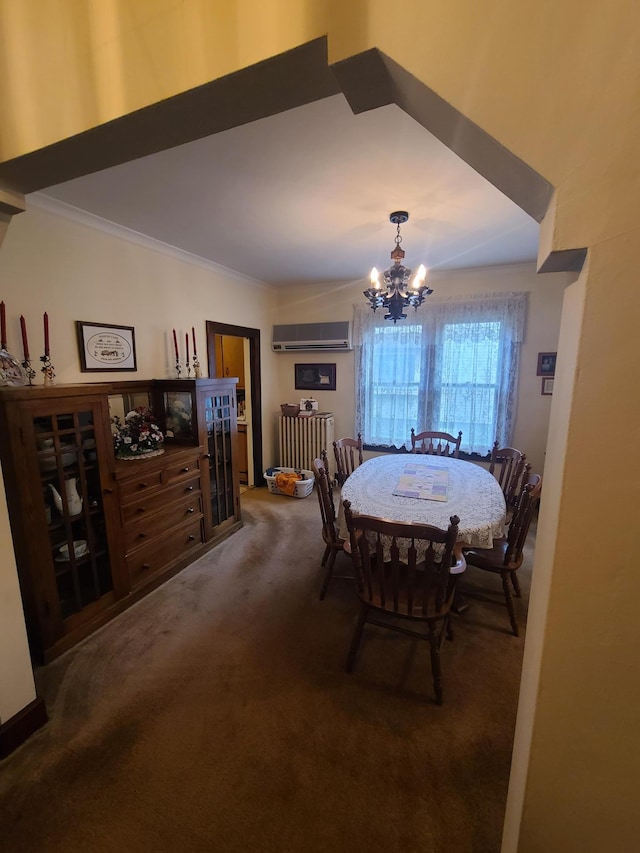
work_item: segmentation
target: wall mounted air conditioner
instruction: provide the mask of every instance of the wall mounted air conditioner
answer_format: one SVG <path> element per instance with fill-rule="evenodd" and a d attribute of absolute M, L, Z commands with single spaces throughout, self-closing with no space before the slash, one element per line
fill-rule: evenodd
<path fill-rule="evenodd" d="M 274 352 L 317 351 L 347 351 L 352 350 L 351 333 L 351 323 L 347 321 L 282 325 L 274 325 L 272 337 L 272 348 Z"/>

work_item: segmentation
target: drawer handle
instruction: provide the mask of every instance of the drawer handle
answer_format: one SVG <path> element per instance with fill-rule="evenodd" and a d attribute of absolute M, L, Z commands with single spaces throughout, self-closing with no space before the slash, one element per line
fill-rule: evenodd
<path fill-rule="evenodd" d="M 105 495 L 109 495 L 113 494 L 113 489 L 109 488 L 105 488 L 103 491 L 104 496 Z"/>
<path fill-rule="evenodd" d="M 184 467 L 180 470 L 184 473 L 187 473 L 190 469 L 187 465 L 186 467 Z"/>
<path fill-rule="evenodd" d="M 151 567 L 151 565 L 147 563 L 145 563 L 142 565 L 142 569 L 145 570 L 149 570 Z"/>
<path fill-rule="evenodd" d="M 203 455 L 203 458 L 206 459 L 210 460 L 212 457 L 213 456 L 209 453 L 207 453 Z"/>
<path fill-rule="evenodd" d="M 195 512 L 195 509 L 192 507 L 188 507 L 186 511 L 187 514 L 191 514 Z"/>
<path fill-rule="evenodd" d="M 195 539 L 195 535 L 191 534 L 188 537 L 188 541 L 194 541 Z"/>
<path fill-rule="evenodd" d="M 136 509 L 136 513 L 140 514 L 145 512 L 145 508 L 143 507 L 139 507 Z"/>
<path fill-rule="evenodd" d="M 186 493 L 187 492 L 191 492 L 194 490 L 194 486 L 192 485 L 185 488 Z"/>
<path fill-rule="evenodd" d="M 143 489 L 148 487 L 148 484 L 145 482 L 141 482 L 138 484 L 138 488 Z"/>
<path fill-rule="evenodd" d="M 141 532 L 138 534 L 138 538 L 145 538 L 147 534 L 143 532 Z"/>

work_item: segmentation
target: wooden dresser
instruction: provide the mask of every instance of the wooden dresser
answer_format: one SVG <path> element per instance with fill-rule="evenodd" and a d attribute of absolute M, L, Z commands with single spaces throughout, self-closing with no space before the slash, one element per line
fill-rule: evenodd
<path fill-rule="evenodd" d="M 158 380 L 45 387 L 0 388 L 0 450 L 15 553 L 31 649 L 35 660 L 46 663 L 97 629 L 241 526 L 235 388 L 237 379 L 203 379 L 199 380 Z M 116 406 L 121 414 L 141 404 L 152 408 L 166 437 L 163 455 L 133 460 L 117 460 L 114 454 L 110 420 Z"/>
<path fill-rule="evenodd" d="M 132 589 L 145 584 L 149 579 L 165 572 L 176 564 L 192 561 L 192 552 L 198 551 L 204 542 L 204 534 L 200 463 L 202 448 L 172 448 L 162 456 L 144 462 L 142 466 L 133 462 L 117 462 L 114 473 L 117 484 L 117 495 L 127 571 Z"/>

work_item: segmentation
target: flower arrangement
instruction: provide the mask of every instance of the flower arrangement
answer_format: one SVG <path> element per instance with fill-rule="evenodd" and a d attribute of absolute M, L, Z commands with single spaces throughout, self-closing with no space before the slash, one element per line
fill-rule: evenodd
<path fill-rule="evenodd" d="M 152 455 L 158 455 L 164 452 L 163 444 L 164 437 L 150 409 L 143 407 L 138 407 L 125 415 L 124 422 L 118 415 L 111 419 L 116 457 L 122 459 L 129 459 Z"/>

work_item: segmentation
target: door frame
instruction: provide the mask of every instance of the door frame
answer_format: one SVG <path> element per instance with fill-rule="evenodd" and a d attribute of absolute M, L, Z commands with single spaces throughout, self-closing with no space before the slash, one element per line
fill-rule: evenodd
<path fill-rule="evenodd" d="M 250 390 L 252 417 L 252 453 L 248 463 L 253 465 L 253 481 L 255 486 L 265 485 L 263 474 L 263 462 L 261 380 L 260 330 L 247 327 L 238 326 L 206 320 L 207 358 L 209 376 L 214 378 L 217 374 L 216 366 L 215 335 L 224 335 L 249 339 L 249 353 L 251 386 Z"/>

